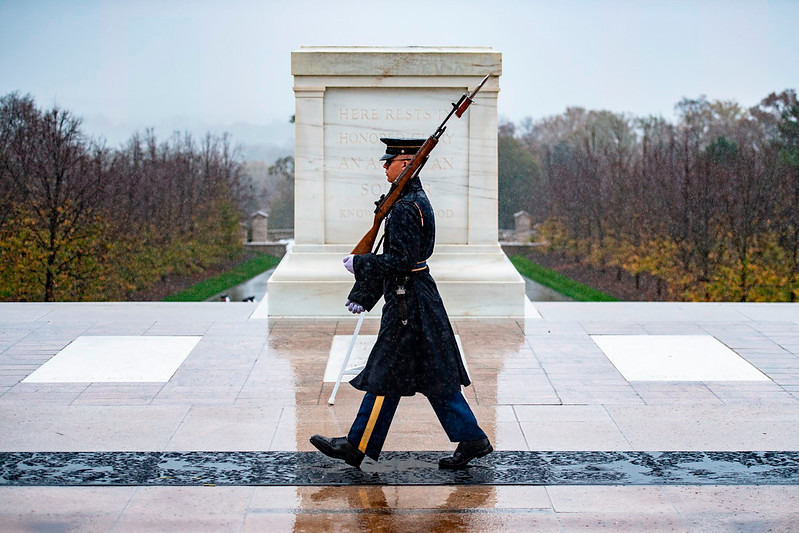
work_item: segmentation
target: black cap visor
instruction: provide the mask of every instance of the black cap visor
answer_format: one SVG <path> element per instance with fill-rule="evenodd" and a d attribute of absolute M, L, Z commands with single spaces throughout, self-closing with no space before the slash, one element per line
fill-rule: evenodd
<path fill-rule="evenodd" d="M 386 138 L 379 139 L 386 145 L 386 153 L 379 159 L 382 161 L 387 161 L 399 155 L 414 155 L 424 143 L 426 139 L 408 139 Z"/>

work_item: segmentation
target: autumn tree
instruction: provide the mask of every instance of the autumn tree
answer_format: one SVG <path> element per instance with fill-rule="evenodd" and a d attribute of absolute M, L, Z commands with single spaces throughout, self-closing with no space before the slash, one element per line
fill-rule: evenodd
<path fill-rule="evenodd" d="M 514 223 L 514 213 L 524 210 L 532 214 L 537 208 L 537 204 L 542 201 L 536 194 L 540 174 L 537 161 L 529 151 L 525 150 L 520 141 L 513 136 L 513 131 L 506 126 L 506 130 L 500 128 L 498 140 L 498 198 L 499 228 L 513 229 Z"/>
<path fill-rule="evenodd" d="M 54 301 L 56 286 L 72 277 L 75 282 L 92 274 L 95 262 L 91 257 L 100 244 L 98 235 L 102 230 L 102 222 L 97 219 L 98 194 L 101 189 L 106 153 L 102 148 L 87 144 L 80 130 L 80 120 L 67 111 L 57 107 L 41 112 L 31 107 L 31 100 L 12 95 L 2 99 L 4 122 L 0 125 L 3 142 L 3 174 L 15 191 L 16 202 L 13 221 L 7 221 L 7 228 L 16 239 L 6 245 L 6 257 L 17 256 L 22 269 L 28 269 L 39 281 L 43 301 Z M 27 296 L 38 299 L 34 288 Z M 19 227 L 20 220 L 26 221 L 23 228 Z"/>
<path fill-rule="evenodd" d="M 122 148 L 113 151 L 85 137 L 80 128 L 80 120 L 59 107 L 39 111 L 31 98 L 12 94 L 0 100 L 0 299 L 43 300 L 123 299 L 168 274 L 197 271 L 242 252 L 234 238 L 246 192 L 241 187 L 242 164 L 228 137 L 205 136 L 198 144 L 187 134 L 178 134 L 160 144 L 152 131 L 134 135 Z"/>
<path fill-rule="evenodd" d="M 527 196 L 540 199 L 534 215 L 540 223 L 545 241 L 599 267 L 615 266 L 619 279 L 623 268 L 636 276 L 647 271 L 658 278 L 659 295 L 665 283 L 672 297 L 693 300 L 792 300 L 799 296 L 799 151 L 799 111 L 794 90 L 768 96 L 760 105 L 748 110 L 734 102 L 709 100 L 705 97 L 681 100 L 676 107 L 677 119 L 673 124 L 660 117 L 636 118 L 610 112 L 568 108 L 563 114 L 534 121 L 527 118 L 518 127 L 504 126 L 541 167 L 541 178 L 528 188 Z"/>
<path fill-rule="evenodd" d="M 795 91 L 785 91 L 778 95 L 772 94 L 762 102 L 761 107 L 769 108 L 780 118 L 776 121 L 777 133 L 772 139 L 779 155 L 775 186 L 776 191 L 775 228 L 780 244 L 786 249 L 791 279 L 788 287 L 789 301 L 794 302 L 799 296 L 799 208 L 799 136 L 799 106 Z"/>
<path fill-rule="evenodd" d="M 278 177 L 278 181 L 277 194 L 270 203 L 269 211 L 270 225 L 275 228 L 285 229 L 294 227 L 295 200 L 294 188 L 294 158 L 290 155 L 277 160 L 269 169 L 269 173 Z"/>

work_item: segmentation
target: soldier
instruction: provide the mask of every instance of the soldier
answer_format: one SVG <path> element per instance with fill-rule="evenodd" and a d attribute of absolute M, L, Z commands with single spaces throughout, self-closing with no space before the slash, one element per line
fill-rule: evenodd
<path fill-rule="evenodd" d="M 342 460 L 358 468 L 366 455 L 377 461 L 400 397 L 422 393 L 427 397 L 450 440 L 459 444 L 452 456 L 440 459 L 439 468 L 464 468 L 471 460 L 491 453 L 493 449 L 461 392 L 461 387 L 470 385 L 446 311 L 426 262 L 433 252 L 435 236 L 434 212 L 418 178 L 410 181 L 403 195 L 385 219 L 385 240 L 382 254 L 349 255 L 343 259 L 345 268 L 355 275 L 356 282 L 345 304 L 355 314 L 372 309 L 382 295 L 385 299 L 378 337 L 363 371 L 349 383 L 366 393 L 347 437 L 329 438 L 314 434 L 310 442 L 325 455 Z M 388 183 L 394 183 L 425 140 L 382 138 L 387 147 L 382 159 Z"/>

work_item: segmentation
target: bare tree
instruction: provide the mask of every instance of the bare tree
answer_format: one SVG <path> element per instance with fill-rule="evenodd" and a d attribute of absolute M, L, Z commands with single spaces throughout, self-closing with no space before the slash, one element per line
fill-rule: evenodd
<path fill-rule="evenodd" d="M 0 135 L 4 139 L 4 172 L 15 190 L 20 206 L 32 219 L 32 225 L 35 230 L 30 233 L 36 247 L 43 251 L 42 264 L 32 265 L 42 276 L 44 302 L 54 300 L 57 278 L 86 256 L 86 251 L 75 244 L 85 238 L 87 231 L 94 231 L 90 222 L 97 206 L 102 174 L 98 171 L 98 162 L 104 159 L 104 151 L 97 147 L 92 155 L 80 130 L 80 120 L 67 111 L 57 107 L 43 112 L 37 112 L 24 100 L 13 95 L 4 100 L 4 106 L 19 113 L 9 121 L 12 127 Z"/>

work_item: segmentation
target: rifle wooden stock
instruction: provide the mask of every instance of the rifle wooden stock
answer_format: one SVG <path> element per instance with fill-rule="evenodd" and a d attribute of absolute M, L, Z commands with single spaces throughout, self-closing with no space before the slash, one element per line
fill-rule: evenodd
<path fill-rule="evenodd" d="M 373 225 L 362 238 L 351 252 L 351 254 L 358 255 L 366 254 L 371 252 L 379 230 L 382 219 L 378 222 L 376 214 Z"/>

